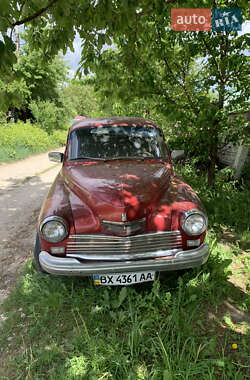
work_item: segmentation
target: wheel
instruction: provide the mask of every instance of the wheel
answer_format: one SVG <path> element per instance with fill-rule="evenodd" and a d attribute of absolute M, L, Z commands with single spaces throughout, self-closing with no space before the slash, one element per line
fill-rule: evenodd
<path fill-rule="evenodd" d="M 33 260 L 33 265 L 36 270 L 41 273 L 46 273 L 41 266 L 39 260 L 39 255 L 41 251 L 41 247 L 39 238 L 38 233 L 36 233 L 35 240 L 33 255 L 34 255 Z"/>

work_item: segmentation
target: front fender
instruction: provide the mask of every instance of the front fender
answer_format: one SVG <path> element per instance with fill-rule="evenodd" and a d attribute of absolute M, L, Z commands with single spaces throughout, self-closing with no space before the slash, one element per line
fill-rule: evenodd
<path fill-rule="evenodd" d="M 148 219 L 148 230 L 154 231 L 175 230 L 180 230 L 182 234 L 183 238 L 183 246 L 186 247 L 186 243 L 187 239 L 191 240 L 195 239 L 200 238 L 201 243 L 203 242 L 206 234 L 206 231 L 199 237 L 193 237 L 187 236 L 181 228 L 180 223 L 180 219 L 183 213 L 189 210 L 197 209 L 205 213 L 205 211 L 200 200 L 194 191 L 189 185 L 184 182 L 180 176 L 175 173 L 167 190 L 156 204 L 152 206 L 152 211 Z"/>

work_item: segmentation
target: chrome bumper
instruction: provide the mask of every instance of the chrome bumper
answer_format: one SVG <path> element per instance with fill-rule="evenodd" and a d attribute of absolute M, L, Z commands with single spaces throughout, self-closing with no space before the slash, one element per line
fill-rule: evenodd
<path fill-rule="evenodd" d="M 190 250 L 177 252 L 174 256 L 168 256 L 170 251 L 166 251 L 166 257 L 162 258 L 142 260 L 110 262 L 96 261 L 92 262 L 92 261 L 81 262 L 75 258 L 67 257 L 55 257 L 45 251 L 40 252 L 39 259 L 41 265 L 44 270 L 45 271 L 51 274 L 60 275 L 69 275 L 86 276 L 95 274 L 118 273 L 155 270 L 153 271 L 167 271 L 191 268 L 199 266 L 203 264 L 207 261 L 209 254 L 209 245 L 205 243 L 198 248 Z"/>

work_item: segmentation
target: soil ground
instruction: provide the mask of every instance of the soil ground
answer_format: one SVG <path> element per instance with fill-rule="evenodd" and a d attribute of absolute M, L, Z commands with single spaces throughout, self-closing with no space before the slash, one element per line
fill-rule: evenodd
<path fill-rule="evenodd" d="M 39 214 L 42 203 L 47 193 L 52 182 L 60 169 L 61 165 L 54 162 L 50 162 L 47 153 L 35 155 L 20 161 L 8 164 L 0 164 L 0 268 L 0 304 L 8 295 L 15 284 L 18 275 L 28 257 L 32 257 L 33 245 L 37 218 Z M 59 149 L 56 151 L 63 151 L 63 149 Z"/>

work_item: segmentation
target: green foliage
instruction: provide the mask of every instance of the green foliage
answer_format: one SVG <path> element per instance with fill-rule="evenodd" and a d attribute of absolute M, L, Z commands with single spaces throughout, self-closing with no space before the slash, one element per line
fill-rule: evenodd
<path fill-rule="evenodd" d="M 66 129 L 67 125 L 69 122 L 70 118 L 66 111 L 64 107 L 60 107 L 55 104 L 55 102 L 47 100 L 48 101 L 44 101 L 40 100 L 42 101 L 31 102 L 29 107 L 33 114 L 38 125 L 45 131 L 50 134 L 51 134 L 53 130 L 62 129 Z"/>
<path fill-rule="evenodd" d="M 6 122 L 6 114 L 4 112 L 0 111 L 0 125 Z"/>
<path fill-rule="evenodd" d="M 53 147 L 58 147 L 64 145 L 66 140 L 67 131 L 54 131 L 53 134 L 49 135 L 43 130 L 37 126 L 29 123 L 24 123 L 19 121 L 18 123 L 12 123 L 4 124 L 0 125 L 0 162 L 6 162 L 10 161 L 24 158 L 29 155 L 45 151 Z"/>
<path fill-rule="evenodd" d="M 250 182 L 250 163 L 246 163 L 244 166 L 241 174 L 242 178 L 248 182 Z"/>
<path fill-rule="evenodd" d="M 245 184 L 241 184 L 233 178 L 233 169 L 224 169 L 218 172 L 217 174 L 214 188 L 208 188 L 205 179 L 204 171 L 198 169 L 194 169 L 195 165 L 197 166 L 194 159 L 191 163 L 186 161 L 185 166 L 176 165 L 176 170 L 184 179 L 188 183 L 193 187 L 201 200 L 208 214 L 210 229 L 214 229 L 222 232 L 225 227 L 232 229 L 239 234 L 250 230 L 249 219 L 250 221 L 250 203 L 249 190 Z"/>
<path fill-rule="evenodd" d="M 229 316 L 225 319 L 223 300 L 228 296 L 243 312 L 247 306 L 247 296 L 241 293 L 228 281 L 232 252 L 226 253 L 215 243 L 209 264 L 200 269 L 181 274 L 170 273 L 154 283 L 125 288 L 96 288 L 90 279 L 46 276 L 34 272 L 29 262 L 17 287 L 5 304 L 6 319 L 3 326 L 0 341 L 0 353 L 15 350 L 15 358 L 6 358 L 2 368 L 7 378 L 9 371 L 18 378 L 34 377 L 65 380 L 110 378 L 115 379 L 183 379 L 244 378 L 248 372 L 244 364 L 248 354 L 246 335 L 247 325 L 233 323 Z M 231 347 L 232 343 L 237 343 L 239 348 L 235 353 Z M 213 319 L 207 316 L 217 314 Z M 240 326 L 240 333 L 234 330 Z M 218 308 L 223 310 L 217 313 Z"/>
<path fill-rule="evenodd" d="M 16 77 L 18 76 L 13 74 L 9 79 L 9 81 L 3 82 L 0 78 L 0 109 L 6 111 L 7 111 L 10 106 L 20 108 L 25 104 L 27 104 L 27 103 L 30 98 L 30 91 L 24 79 L 25 78 Z"/>
<path fill-rule="evenodd" d="M 187 151 L 192 155 L 199 156 L 200 160 L 207 164 L 210 184 L 214 183 L 215 164 L 218 147 L 223 143 L 229 141 L 234 143 L 250 137 L 247 133 L 246 122 L 240 113 L 233 121 L 229 113 L 236 110 L 246 111 L 249 107 L 249 100 L 248 81 L 249 71 L 247 62 L 248 58 L 244 52 L 248 45 L 248 35 L 239 36 L 234 32 L 190 33 L 177 33 L 171 30 L 167 14 L 156 11 L 138 18 L 136 32 L 125 36 L 118 35 L 114 39 L 115 45 L 113 49 L 107 50 L 93 63 L 92 69 L 96 74 L 96 85 L 103 95 L 104 100 L 111 96 L 114 102 L 123 102 L 126 108 L 128 103 L 141 102 L 144 98 L 149 104 L 149 118 L 151 109 L 160 114 L 167 122 L 166 133 L 172 137 L 180 145 L 188 147 Z"/>
<path fill-rule="evenodd" d="M 42 51 L 38 49 L 31 51 L 27 42 L 23 46 L 21 51 L 18 57 L 18 61 L 14 64 L 12 73 L 6 78 L 1 78 L 0 83 L 0 109 L 6 110 L 10 107 L 16 107 L 19 109 L 28 107 L 30 101 L 54 101 L 58 107 L 62 106 L 60 96 L 60 91 L 67 79 L 67 69 L 65 64 L 61 57 L 57 56 L 50 60 L 46 60 Z M 26 33 L 21 36 L 25 39 L 28 37 Z"/>
<path fill-rule="evenodd" d="M 31 66 L 39 60 L 39 70 L 33 69 L 34 79 L 44 80 L 44 87 L 30 87 L 28 75 L 26 83 L 34 99 L 50 93 L 46 89 L 47 73 L 43 61 L 48 62 L 62 50 L 65 54 L 68 47 L 72 49 L 75 35 L 79 34 L 82 41 L 82 52 L 79 75 L 97 72 L 97 86 L 104 89 L 100 98 L 104 103 L 104 109 L 114 111 L 121 100 L 127 105 L 132 102 L 142 105 L 144 100 L 150 105 L 146 109 L 147 116 L 158 114 L 162 121 L 166 120 L 166 133 L 171 134 L 169 126 L 178 126 L 178 135 L 183 137 L 182 144 L 190 143 L 194 148 L 192 153 L 196 154 L 207 164 L 210 184 L 214 184 L 216 155 L 218 147 L 223 140 L 236 142 L 246 136 L 245 123 L 243 119 L 234 123 L 230 120 L 229 113 L 236 110 L 243 111 L 249 108 L 248 77 L 249 76 L 246 52 L 249 42 L 249 36 L 237 36 L 237 32 L 214 32 L 176 33 L 170 29 L 170 9 L 173 5 L 173 1 L 157 0 L 140 0 L 136 2 L 127 0 L 107 1 L 93 1 L 79 0 L 76 8 L 74 0 L 51 1 L 43 8 L 38 0 L 30 1 L 14 0 L 10 4 L 4 0 L 0 7 L 0 29 L 3 39 L 0 44 L 0 71 L 3 75 L 3 81 L 9 80 L 11 69 L 15 63 L 14 45 L 7 33 L 17 24 L 29 24 L 26 36 L 29 46 L 33 51 L 28 58 Z M 203 0 L 202 7 L 230 8 L 241 7 L 244 22 L 247 18 L 247 2 L 243 0 L 239 1 L 219 0 Z M 192 8 L 202 6 L 198 0 L 176 1 L 173 7 Z M 13 105 L 20 101 L 14 98 L 19 92 L 10 91 L 8 97 L 8 104 L 13 97 Z M 84 114 L 89 113 L 90 107 L 77 104 L 77 108 Z M 103 52 L 109 45 L 116 50 L 111 52 Z M 29 65 L 23 65 L 21 70 L 24 74 Z M 48 76 L 55 75 L 56 71 L 50 72 L 48 67 Z M 112 104 L 107 103 L 107 97 L 112 98 Z M 137 109 L 132 106 L 128 111 Z M 18 64 L 22 65 L 22 58 Z"/>
<path fill-rule="evenodd" d="M 0 132 L 1 134 L 0 142 L 2 147 L 7 146 L 14 148 L 16 144 L 18 146 L 22 140 L 23 146 L 28 146 L 35 149 L 38 145 L 40 149 L 45 149 L 49 144 L 49 139 L 47 134 L 29 123 L 17 122 L 19 123 L 11 123 L 1 126 Z"/>
<path fill-rule="evenodd" d="M 12 75 L 11 69 L 16 62 L 17 61 L 15 53 L 15 45 L 9 36 L 6 35 L 7 30 L 6 27 L 8 28 L 8 23 L 7 19 L 3 20 L 3 17 L 1 17 L 1 8 L 0 10 L 0 33 L 2 33 L 3 39 L 0 40 L 0 67 L 1 77 L 3 77 L 7 78 Z M 4 33 L 3 31 L 4 28 Z"/>
<path fill-rule="evenodd" d="M 99 115 L 106 116 L 125 116 L 139 117 L 150 118 L 163 127 L 163 131 L 168 123 L 166 118 L 162 113 L 158 112 L 158 106 L 157 102 L 143 97 L 139 98 L 133 98 L 133 100 L 126 103 L 120 99 L 118 99 L 114 96 L 111 96 L 105 93 L 105 88 L 98 88 L 97 91 L 97 95 L 99 102 Z"/>
<path fill-rule="evenodd" d="M 0 109 L 6 109 L 16 107 L 20 113 L 19 117 L 26 119 L 30 116 L 31 111 L 37 124 L 47 133 L 51 134 L 53 130 L 66 128 L 73 114 L 71 107 L 64 100 L 62 96 L 62 87 L 66 84 L 67 74 L 67 69 L 65 63 L 59 55 L 50 60 L 46 59 L 42 51 L 38 49 L 31 51 L 26 41 L 18 57 L 18 61 L 13 67 L 13 74 L 6 80 L 0 80 L 0 93 L 2 90 L 2 96 L 0 96 Z M 21 157 L 26 154 L 23 147 L 16 148 L 16 153 L 19 152 L 15 157 Z M 2 160 L 8 150 L 12 146 L 6 146 L 4 154 L 2 151 Z M 27 33 L 23 33 L 22 38 L 27 39 Z M 38 142 L 37 150 L 41 149 Z M 35 149 L 30 147 L 31 151 Z"/>
<path fill-rule="evenodd" d="M 100 116 L 101 107 L 99 106 L 99 102 L 97 98 L 97 95 L 94 90 L 94 86 L 91 84 L 89 84 L 87 80 L 77 80 L 75 79 L 61 90 L 61 97 L 64 105 L 66 104 L 72 111 L 73 115 L 80 115 L 90 117 L 96 117 Z"/>
<path fill-rule="evenodd" d="M 64 146 L 66 143 L 67 134 L 67 130 L 53 130 L 53 133 L 49 136 L 51 141 L 53 142 L 53 144 L 60 146 Z"/>
<path fill-rule="evenodd" d="M 39 100 L 49 100 L 58 102 L 58 96 L 61 86 L 67 79 L 67 69 L 65 63 L 59 55 L 50 60 L 46 60 L 42 51 L 38 49 L 34 51 L 31 51 L 27 42 L 22 48 L 21 54 L 19 55 L 18 60 L 14 67 L 16 74 L 25 82 L 30 94 L 30 99 L 34 101 Z M 23 38 L 26 38 L 25 33 Z"/>
<path fill-rule="evenodd" d="M 118 50 L 104 52 L 101 58 L 96 65 L 96 83 L 105 98 L 110 97 L 123 101 L 126 107 L 129 102 L 137 102 L 143 98 L 149 103 L 149 113 L 152 108 L 162 115 L 168 121 L 168 125 L 172 125 L 173 130 L 169 129 L 169 133 L 175 137 L 179 136 L 182 144 L 191 143 L 199 156 L 209 161 L 212 146 L 226 140 L 235 142 L 247 135 L 246 123 L 242 116 L 232 121 L 229 115 L 234 108 L 236 104 L 242 108 L 247 107 L 247 57 L 240 53 L 247 47 L 247 38 L 225 35 L 207 34 L 193 34 L 177 33 L 164 29 L 168 22 L 163 18 L 161 24 L 159 16 L 154 23 L 148 21 L 144 26 L 145 34 L 135 40 L 117 40 Z M 227 49 L 220 56 L 215 56 L 219 66 L 223 65 L 223 79 L 214 66 L 214 57 L 211 52 L 217 51 L 223 48 L 227 41 Z M 210 59 L 204 59 L 208 54 L 212 54 Z M 234 64 L 235 54 L 239 62 Z M 223 81 L 223 91 L 219 85 Z M 209 80 L 212 75 L 215 79 L 213 81 Z M 146 39 L 150 37 L 151 43 Z"/>
<path fill-rule="evenodd" d="M 49 133 L 57 129 L 65 129 L 65 125 L 69 125 L 69 121 L 75 117 L 73 116 L 80 115 L 90 117 L 97 117 L 103 114 L 102 106 L 101 108 L 98 97 L 94 90 L 94 86 L 86 80 L 73 80 L 62 88 L 61 88 L 57 102 L 49 100 L 44 101 L 38 100 L 31 102 L 29 106 L 37 122 L 41 127 L 43 129 Z"/>

